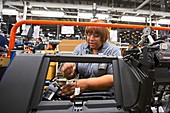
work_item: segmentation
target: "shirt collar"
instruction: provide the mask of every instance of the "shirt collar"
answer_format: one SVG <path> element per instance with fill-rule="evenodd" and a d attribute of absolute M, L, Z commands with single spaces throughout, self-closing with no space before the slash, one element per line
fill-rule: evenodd
<path fill-rule="evenodd" d="M 106 41 L 105 44 L 104 42 L 102 46 L 99 50 L 99 52 L 102 52 L 103 49 L 106 49 L 109 45 L 108 41 L 107 43 Z M 86 50 L 91 51 L 87 42 L 86 42 L 84 47 L 85 47 Z"/>

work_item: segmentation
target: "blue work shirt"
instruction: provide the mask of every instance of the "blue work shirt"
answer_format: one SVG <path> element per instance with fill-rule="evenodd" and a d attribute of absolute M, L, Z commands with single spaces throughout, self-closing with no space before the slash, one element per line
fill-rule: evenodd
<path fill-rule="evenodd" d="M 7 45 L 7 47 L 9 42 L 6 37 L 0 34 L 0 47 L 6 48 L 5 47 L 5 45 Z"/>
<path fill-rule="evenodd" d="M 84 78 L 97 77 L 107 74 L 113 74 L 112 65 L 111 63 L 106 63 L 107 68 L 105 69 L 99 69 L 99 65 L 101 65 L 101 63 L 78 63 L 78 66 L 77 66 L 79 74 L 79 78 Z M 106 43 L 103 43 L 102 47 L 99 49 L 98 54 L 107 55 L 117 56 L 121 56 L 121 52 L 119 48 L 116 45 L 108 43 L 109 42 L 104 42 Z M 73 54 L 78 54 L 76 55 L 81 54 L 92 54 L 92 52 L 90 48 L 89 47 L 87 42 L 80 44 L 74 48 Z"/>
<path fill-rule="evenodd" d="M 168 49 L 165 51 L 170 52 L 170 43 L 166 44 L 168 45 Z"/>

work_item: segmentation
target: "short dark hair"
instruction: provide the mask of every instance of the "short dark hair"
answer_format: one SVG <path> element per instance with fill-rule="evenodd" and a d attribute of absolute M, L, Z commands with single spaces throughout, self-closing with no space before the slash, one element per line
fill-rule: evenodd
<path fill-rule="evenodd" d="M 37 38 L 41 41 L 39 42 L 42 42 L 42 39 L 41 38 Z"/>

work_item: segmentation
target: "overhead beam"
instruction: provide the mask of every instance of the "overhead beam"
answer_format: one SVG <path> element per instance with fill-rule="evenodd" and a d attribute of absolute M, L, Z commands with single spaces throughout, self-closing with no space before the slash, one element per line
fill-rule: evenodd
<path fill-rule="evenodd" d="M 150 0 L 146 0 L 136 8 L 133 10 L 136 11 L 140 9 L 149 2 L 150 2 Z"/>
<path fill-rule="evenodd" d="M 10 7 L 17 10 L 18 11 L 22 11 L 20 9 L 14 6 L 10 5 L 7 5 Z"/>
<path fill-rule="evenodd" d="M 97 9 L 99 11 L 112 11 L 121 12 L 139 14 L 146 14 L 150 15 L 165 16 L 170 17 L 170 13 L 169 12 L 157 11 L 139 10 L 138 8 L 140 7 L 136 8 L 137 9 L 138 9 L 137 11 L 133 11 L 135 10 L 131 8 L 115 8 L 104 6 L 99 6 L 98 4 Z M 33 7 L 42 7 L 46 6 L 48 9 L 48 7 L 53 8 L 64 8 L 73 9 L 77 9 L 92 10 L 92 6 L 90 5 L 73 4 L 59 3 L 42 2 L 41 2 L 30 2 L 29 6 L 30 4 Z M 10 1 L 6 1 L 5 0 L 4 5 L 8 5 L 17 6 L 23 7 L 23 3 L 18 1 L 16 2 Z M 151 0 L 146 0 L 142 3 L 143 5 L 143 6 L 148 2 Z M 141 4 L 140 8 L 142 6 Z"/>

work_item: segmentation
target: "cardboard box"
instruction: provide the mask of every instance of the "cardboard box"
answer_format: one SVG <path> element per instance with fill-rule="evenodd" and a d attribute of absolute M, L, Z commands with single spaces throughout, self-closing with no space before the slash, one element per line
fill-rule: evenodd
<path fill-rule="evenodd" d="M 8 57 L 0 57 L 0 66 L 5 67 L 7 67 L 10 61 L 10 58 Z"/>
<path fill-rule="evenodd" d="M 63 40 L 59 43 L 58 50 L 60 52 L 73 52 L 74 49 L 77 45 L 85 42 L 85 40 Z"/>
<path fill-rule="evenodd" d="M 58 52 L 55 50 L 42 50 L 41 53 L 45 53 L 54 54 Z"/>

